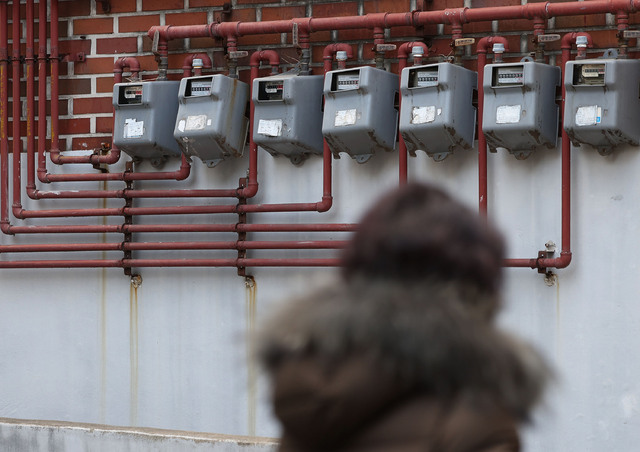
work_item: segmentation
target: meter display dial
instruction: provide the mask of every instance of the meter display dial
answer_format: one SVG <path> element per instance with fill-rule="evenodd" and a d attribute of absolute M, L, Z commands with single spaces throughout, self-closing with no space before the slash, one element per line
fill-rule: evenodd
<path fill-rule="evenodd" d="M 212 78 L 207 78 L 205 79 L 194 79 L 189 81 L 188 95 L 193 97 L 206 96 L 210 95 L 211 91 Z"/>
<path fill-rule="evenodd" d="M 581 65 L 575 65 L 574 68 L 573 85 L 599 85 L 601 86 L 605 84 L 605 64 L 583 64 Z"/>
<path fill-rule="evenodd" d="M 524 67 L 520 65 L 518 66 L 499 66 L 494 68 L 492 84 L 495 87 L 523 86 L 524 82 Z"/>

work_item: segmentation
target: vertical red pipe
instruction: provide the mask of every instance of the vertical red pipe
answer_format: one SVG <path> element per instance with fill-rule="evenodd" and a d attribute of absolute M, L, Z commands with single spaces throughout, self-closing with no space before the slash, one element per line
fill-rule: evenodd
<path fill-rule="evenodd" d="M 35 70 L 34 47 L 35 43 L 34 38 L 34 0 L 27 0 L 26 7 L 26 64 L 25 68 L 26 76 L 26 86 L 27 110 L 26 108 L 27 126 L 27 190 L 35 189 L 35 160 L 34 156 L 35 150 L 35 110 L 35 91 L 34 93 L 35 77 L 34 70 Z"/>
<path fill-rule="evenodd" d="M 509 51 L 508 42 L 505 38 L 497 36 L 490 36 L 482 38 L 478 41 L 476 53 L 477 53 L 478 93 L 478 116 L 477 120 L 478 138 L 478 156 L 479 178 L 479 210 L 480 214 L 486 217 L 488 204 L 487 198 L 488 196 L 488 173 L 487 150 L 486 138 L 482 130 L 483 119 L 484 97 L 483 83 L 484 77 L 484 68 L 486 64 L 487 51 L 489 46 L 495 43 L 502 43 L 507 51 Z"/>
<path fill-rule="evenodd" d="M 58 49 L 59 41 L 58 4 L 58 0 L 50 0 L 51 10 L 50 28 L 51 38 L 50 40 L 51 52 L 50 56 L 51 64 L 51 148 L 50 153 L 54 161 L 60 154 L 59 141 L 59 47 Z"/>
<path fill-rule="evenodd" d="M 14 1 L 12 4 L 12 101 L 13 110 L 12 114 L 13 164 L 13 206 L 20 205 L 21 189 L 21 173 L 20 169 L 22 145 L 21 138 L 21 111 L 20 88 L 20 6 L 19 1 Z"/>
<path fill-rule="evenodd" d="M 3 233 L 10 234 L 9 215 L 9 181 L 8 158 L 8 60 L 8 7 L 7 2 L 0 2 L 0 191 L 0 226 Z"/>
<path fill-rule="evenodd" d="M 38 55 L 38 151 L 38 167 L 45 166 L 46 158 L 45 153 L 47 140 L 46 137 L 46 120 L 47 100 L 46 93 L 47 71 L 47 6 L 46 1 L 39 1 L 39 8 Z"/>

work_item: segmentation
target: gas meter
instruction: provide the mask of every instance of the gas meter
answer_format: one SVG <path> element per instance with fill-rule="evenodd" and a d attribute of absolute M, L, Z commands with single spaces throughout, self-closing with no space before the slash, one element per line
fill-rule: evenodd
<path fill-rule="evenodd" d="M 365 66 L 353 69 L 345 69 L 327 72 L 324 83 L 325 104 L 322 127 L 322 133 L 336 157 L 341 152 L 345 152 L 361 163 L 367 161 L 376 151 L 392 151 L 395 146 L 398 115 L 396 100 L 398 93 L 398 76 L 377 68 Z"/>
<path fill-rule="evenodd" d="M 115 83 L 113 90 L 114 121 L 113 144 L 134 158 L 151 159 L 153 165 L 160 165 L 166 158 L 180 155 L 180 149 L 173 137 L 172 132 L 178 107 L 178 91 L 179 81 L 140 81 L 128 83 Z"/>
<path fill-rule="evenodd" d="M 415 155 L 415 150 L 422 150 L 438 162 L 459 149 L 472 149 L 475 133 L 476 110 L 472 105 L 474 91 L 477 87 L 477 74 L 470 70 L 448 63 L 434 64 L 404 68 L 401 75 L 400 87 L 402 98 L 400 113 L 399 130 L 411 155 Z"/>
<path fill-rule="evenodd" d="M 213 75 L 183 78 L 180 83 L 178 112 L 173 131 L 173 136 L 187 156 L 196 156 L 211 168 L 228 156 L 242 156 L 247 134 L 248 120 L 246 113 L 249 94 L 248 85 L 233 78 L 220 74 Z"/>
<path fill-rule="evenodd" d="M 484 92 L 483 130 L 489 148 L 493 152 L 500 147 L 506 149 L 519 159 L 527 158 L 534 150 L 542 148 L 556 148 L 559 112 L 556 102 L 556 90 L 560 85 L 561 72 L 559 67 L 525 60 L 517 63 L 490 64 L 485 66 L 483 86 Z"/>
<path fill-rule="evenodd" d="M 287 156 L 294 164 L 301 164 L 311 154 L 322 154 L 323 150 L 322 121 L 322 98 L 323 76 L 313 76 L 299 75 L 295 73 L 285 73 L 262 78 L 258 78 L 253 81 L 252 99 L 254 103 L 253 132 L 253 141 L 274 156 L 281 155 Z"/>
<path fill-rule="evenodd" d="M 640 144 L 640 129 L 636 123 L 640 114 L 640 96 L 638 84 L 640 77 L 640 61 L 633 59 L 591 59 L 567 62 L 564 83 L 566 94 L 564 117 L 564 128 L 574 145 L 587 144 L 596 148 L 601 155 L 610 154 L 616 146 L 627 144 L 636 146 Z"/>

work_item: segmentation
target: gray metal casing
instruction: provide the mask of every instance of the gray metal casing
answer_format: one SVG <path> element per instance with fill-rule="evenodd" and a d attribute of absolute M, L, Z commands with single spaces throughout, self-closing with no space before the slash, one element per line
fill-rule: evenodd
<path fill-rule="evenodd" d="M 489 64 L 485 66 L 483 84 L 484 96 L 483 122 L 482 127 L 489 149 L 494 152 L 499 147 L 505 148 L 519 159 L 526 158 L 532 151 L 542 148 L 554 149 L 557 143 L 559 110 L 556 101 L 556 89 L 560 86 L 561 72 L 559 67 L 531 61 L 523 61 L 516 63 Z M 521 72 L 520 82 L 499 86 L 494 77 L 501 70 Z"/>
<path fill-rule="evenodd" d="M 155 160 L 160 162 L 168 157 L 179 156 L 181 153 L 172 133 L 178 108 L 178 81 L 141 81 L 137 82 L 115 84 L 113 89 L 114 125 L 113 144 L 132 157 Z M 138 88 L 139 95 L 134 94 Z"/>
<path fill-rule="evenodd" d="M 404 68 L 401 75 L 400 89 L 402 97 L 400 111 L 399 130 L 411 155 L 415 155 L 415 150 L 422 150 L 437 161 L 441 160 L 458 149 L 468 150 L 473 147 L 475 133 L 476 109 L 472 104 L 474 91 L 477 87 L 477 73 L 450 63 L 438 63 Z M 429 81 L 418 81 L 418 74 L 433 74 Z"/>
<path fill-rule="evenodd" d="M 398 90 L 398 76 L 380 69 L 366 66 L 357 68 L 332 71 L 326 73 L 324 84 L 325 106 L 322 127 L 322 132 L 335 156 L 344 152 L 362 163 L 377 151 L 393 151 L 396 139 L 398 112 L 394 105 Z M 340 76 L 351 76 L 358 80 L 357 87 L 352 89 L 338 90 L 337 85 Z"/>
<path fill-rule="evenodd" d="M 564 115 L 564 128 L 572 142 L 576 145 L 583 143 L 593 146 L 602 154 L 608 154 L 617 146 L 625 144 L 636 146 L 640 144 L 640 128 L 637 121 L 640 116 L 640 103 L 638 82 L 640 81 L 640 61 L 633 59 L 591 59 L 567 62 L 564 83 L 566 94 Z M 604 65 L 604 79 L 599 84 L 586 84 L 580 76 L 584 65 Z"/>
<path fill-rule="evenodd" d="M 294 163 L 298 164 L 312 154 L 323 154 L 322 115 L 323 76 L 319 75 L 315 76 L 299 75 L 292 73 L 285 73 L 253 80 L 252 99 L 254 103 L 253 132 L 253 141 L 274 156 L 281 155 L 287 156 Z"/>
<path fill-rule="evenodd" d="M 184 78 L 180 81 L 179 96 L 179 107 L 173 130 L 173 136 L 184 153 L 190 157 L 196 156 L 211 168 L 224 159 L 231 156 L 242 156 L 247 135 L 248 119 L 245 115 L 249 97 L 249 85 L 238 80 L 221 74 Z"/>

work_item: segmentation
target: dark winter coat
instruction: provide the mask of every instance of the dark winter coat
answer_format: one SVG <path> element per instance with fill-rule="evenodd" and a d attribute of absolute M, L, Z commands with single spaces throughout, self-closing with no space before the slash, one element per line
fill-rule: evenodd
<path fill-rule="evenodd" d="M 496 298 L 478 295 L 472 288 L 450 283 L 421 282 L 402 286 L 384 281 L 373 283 L 357 282 L 337 283 L 286 305 L 265 326 L 259 339 L 260 357 L 272 380 L 274 410 L 283 427 L 282 451 L 374 451 L 503 452 L 520 450 L 517 425 L 525 419 L 539 398 L 548 375 L 548 368 L 538 354 L 528 346 L 497 330 L 491 323 L 499 302 Z"/>

